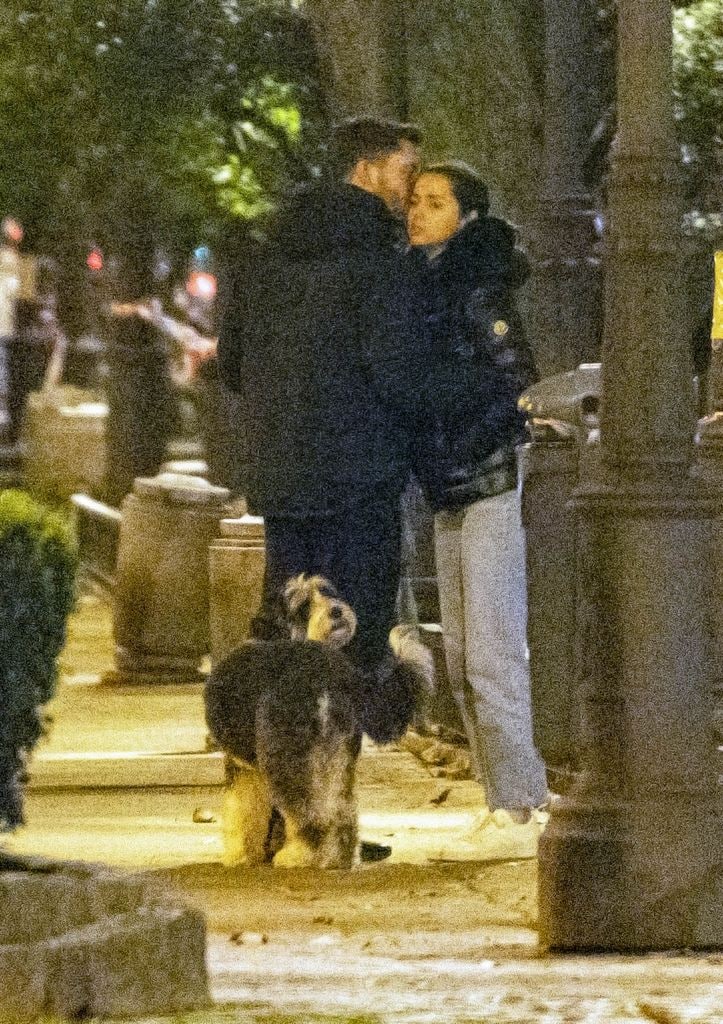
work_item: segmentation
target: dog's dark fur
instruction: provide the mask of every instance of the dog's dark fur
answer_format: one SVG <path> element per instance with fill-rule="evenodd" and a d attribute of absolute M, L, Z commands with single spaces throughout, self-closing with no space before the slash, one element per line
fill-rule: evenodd
<path fill-rule="evenodd" d="M 379 743 L 398 739 L 409 725 L 421 694 L 429 682 L 429 660 L 411 645 L 417 643 L 403 633 L 393 639 L 398 654 L 391 653 L 378 672 L 370 676 L 357 669 L 335 643 L 347 644 L 357 623 L 351 609 L 341 600 L 325 579 L 302 577 L 289 581 L 283 595 L 287 633 L 299 639 L 253 640 L 236 649 L 210 675 L 205 692 L 206 714 L 209 730 L 230 760 L 224 827 L 227 864 L 259 863 L 268 856 L 268 834 L 274 810 L 282 814 L 287 840 L 274 858 L 274 864 L 288 866 L 350 867 L 357 859 L 357 818 L 354 791 L 355 768 L 363 731 Z M 312 634 L 321 639 L 301 639 Z"/>

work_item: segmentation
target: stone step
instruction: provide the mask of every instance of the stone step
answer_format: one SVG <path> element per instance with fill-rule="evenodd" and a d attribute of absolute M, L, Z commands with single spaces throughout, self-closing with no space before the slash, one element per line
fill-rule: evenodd
<path fill-rule="evenodd" d="M 188 752 L 152 753 L 132 751 L 104 751 L 100 752 L 85 752 L 39 753 L 30 763 L 29 790 L 64 789 L 200 787 L 221 786 L 224 781 L 223 755 L 218 752 Z"/>
<path fill-rule="evenodd" d="M 28 793 L 40 795 L 70 790 L 77 794 L 118 790 L 137 791 L 132 800 L 137 801 L 141 792 L 158 794 L 168 790 L 208 790 L 221 788 L 225 782 L 223 756 L 220 752 L 191 751 L 153 752 L 137 751 L 49 752 L 36 753 L 30 764 Z M 479 807 L 479 788 L 473 783 L 452 783 L 432 776 L 409 754 L 394 747 L 379 748 L 365 741 L 363 754 L 358 764 L 357 780 L 360 803 L 371 810 L 392 805 L 401 813 L 426 807 L 430 810 L 442 806 L 453 813 Z"/>

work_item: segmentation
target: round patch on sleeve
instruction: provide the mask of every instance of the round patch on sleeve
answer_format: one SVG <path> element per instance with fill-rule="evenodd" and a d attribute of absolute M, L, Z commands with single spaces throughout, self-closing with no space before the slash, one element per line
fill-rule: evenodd
<path fill-rule="evenodd" d="M 496 336 L 502 337 L 508 333 L 509 329 L 509 324 L 505 320 L 499 319 L 494 322 L 493 327 L 493 331 Z"/>

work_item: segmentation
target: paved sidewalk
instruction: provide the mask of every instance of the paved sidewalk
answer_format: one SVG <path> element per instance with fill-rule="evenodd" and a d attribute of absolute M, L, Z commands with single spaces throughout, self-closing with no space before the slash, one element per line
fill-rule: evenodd
<path fill-rule="evenodd" d="M 215 999 L 237 1005 L 228 1021 L 344 1021 L 422 1024 L 436 1021 L 642 1022 L 664 1024 L 723 1024 L 723 955 L 551 957 L 539 952 L 536 934 L 536 866 L 534 860 L 471 861 L 463 839 L 480 805 L 481 793 L 474 783 L 434 778 L 409 752 L 365 746 L 358 773 L 361 821 L 364 837 L 392 843 L 392 860 L 350 872 L 279 871 L 270 868 L 226 870 L 220 866 L 220 756 L 206 753 L 200 686 L 120 687 L 102 683 L 101 675 L 113 665 L 110 610 L 93 598 L 84 598 L 73 620 L 62 661 L 63 679 L 51 709 L 55 719 L 49 739 L 37 750 L 27 800 L 28 826 L 7 841 L 11 849 L 98 861 L 149 872 L 205 912 L 209 930 L 209 965 Z M 192 1024 L 207 1024 L 201 1014 Z"/>

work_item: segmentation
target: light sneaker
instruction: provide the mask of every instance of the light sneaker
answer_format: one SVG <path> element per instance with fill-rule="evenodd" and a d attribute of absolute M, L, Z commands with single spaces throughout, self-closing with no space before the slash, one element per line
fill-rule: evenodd
<path fill-rule="evenodd" d="M 488 861 L 498 860 L 534 859 L 537 855 L 539 835 L 544 826 L 537 811 L 531 810 L 526 813 L 499 809 L 493 812 L 486 809 L 468 832 L 457 843 L 449 844 L 447 859 Z M 528 820 L 514 820 L 526 816 Z"/>

